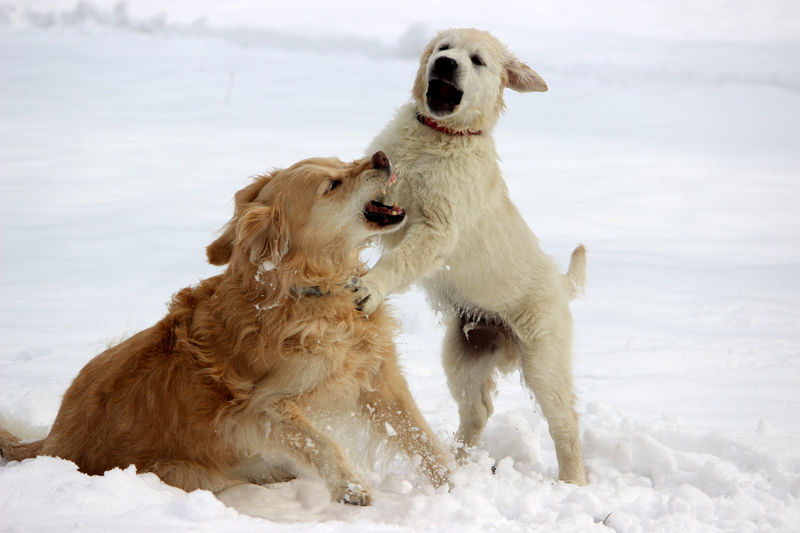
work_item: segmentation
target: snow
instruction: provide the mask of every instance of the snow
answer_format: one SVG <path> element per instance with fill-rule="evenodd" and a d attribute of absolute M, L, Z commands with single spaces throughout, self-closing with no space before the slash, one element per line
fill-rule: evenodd
<path fill-rule="evenodd" d="M 438 27 L 475 26 L 490 30 L 542 75 L 551 89 L 545 94 L 507 94 L 508 111 L 495 132 L 510 193 L 546 250 L 564 266 L 578 241 L 588 246 L 588 290 L 572 307 L 576 325 L 574 370 L 589 487 L 558 484 L 555 454 L 545 423 L 516 374 L 502 379 L 495 412 L 471 463 L 455 472 L 452 491 L 436 491 L 401 461 L 365 474 L 376 493 L 372 508 L 355 508 L 331 502 L 322 481 L 312 476 L 269 487 L 239 487 L 217 497 L 203 490 L 186 494 L 132 468 L 86 477 L 71 462 L 45 457 L 0 466 L 0 531 L 317 531 L 682 531 L 800 531 L 800 184 L 800 9 L 794 1 L 717 0 L 658 2 L 609 1 L 463 2 L 339 3 L 311 1 L 276 4 L 171 0 L 104 1 L 19 0 L 0 4 L 0 408 L 6 426 L 28 439 L 47 435 L 64 391 L 82 366 L 105 347 L 157 321 L 172 293 L 219 270 L 206 264 L 204 248 L 231 216 L 233 195 L 250 176 L 312 156 L 356 157 L 408 97 L 420 47 Z M 449 445 L 459 420 L 438 361 L 443 329 L 418 290 L 390 298 L 404 326 L 397 343 L 413 394 L 434 431 Z"/>

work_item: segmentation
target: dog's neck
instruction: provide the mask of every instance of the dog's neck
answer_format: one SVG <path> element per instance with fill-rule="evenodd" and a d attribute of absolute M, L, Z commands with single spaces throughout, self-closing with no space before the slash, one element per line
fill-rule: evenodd
<path fill-rule="evenodd" d="M 320 297 L 331 293 L 328 291 L 324 291 L 318 286 L 305 287 L 293 286 L 291 291 L 298 296 L 313 296 Z M 344 289 L 354 289 L 358 283 L 358 276 L 357 276 L 344 285 Z"/>
<path fill-rule="evenodd" d="M 474 131 L 470 130 L 456 130 L 440 124 L 433 119 L 425 116 L 418 112 L 416 114 L 417 121 L 426 126 L 443 133 L 454 136 L 462 136 L 481 135 L 483 130 Z"/>

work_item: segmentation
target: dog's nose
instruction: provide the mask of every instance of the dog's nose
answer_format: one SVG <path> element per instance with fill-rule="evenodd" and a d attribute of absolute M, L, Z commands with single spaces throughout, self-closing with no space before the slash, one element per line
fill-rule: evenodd
<path fill-rule="evenodd" d="M 373 155 L 371 160 L 372 164 L 375 169 L 385 169 L 390 167 L 390 163 L 386 155 L 382 151 L 378 151 Z"/>
<path fill-rule="evenodd" d="M 458 65 L 456 61 L 452 58 L 443 56 L 436 59 L 434 64 L 434 68 L 436 72 L 439 76 L 446 77 L 451 75 L 456 69 Z"/>

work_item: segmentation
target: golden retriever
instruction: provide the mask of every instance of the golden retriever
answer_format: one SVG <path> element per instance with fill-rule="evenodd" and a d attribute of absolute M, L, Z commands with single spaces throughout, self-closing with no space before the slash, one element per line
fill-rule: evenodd
<path fill-rule="evenodd" d="M 186 490 L 207 489 L 216 492 L 243 483 L 261 483 L 289 479 L 297 473 L 286 459 L 315 468 L 325 481 L 334 500 L 359 505 L 371 504 L 369 485 L 355 471 L 342 448 L 321 429 L 336 414 L 365 423 L 375 442 L 421 458 L 420 468 L 437 487 L 449 481 L 448 457 L 420 414 L 399 368 L 393 338 L 397 326 L 385 307 L 376 308 L 367 316 L 355 309 L 352 284 L 361 267 L 359 252 L 362 241 L 373 235 L 397 230 L 404 223 L 405 211 L 373 201 L 396 179 L 383 152 L 348 164 L 335 159 L 310 159 L 257 178 L 235 195 L 235 214 L 217 240 L 206 249 L 211 264 L 228 265 L 224 273 L 176 293 L 163 320 L 92 359 L 68 388 L 49 436 L 38 442 L 22 443 L 7 432 L 0 432 L 0 452 L 11 461 L 47 454 L 75 462 L 83 473 L 96 474 L 133 464 L 139 472 L 154 472 L 166 483 Z"/>
<path fill-rule="evenodd" d="M 440 31 L 425 49 L 412 91 L 413 101 L 399 109 L 393 121 L 373 140 L 368 151 L 384 150 L 394 166 L 399 182 L 381 201 L 397 201 L 406 208 L 408 223 L 399 231 L 381 236 L 383 252 L 375 267 L 360 279 L 356 298 L 364 312 L 372 313 L 386 296 L 419 281 L 431 300 L 449 319 L 442 355 L 451 393 L 459 405 L 460 425 L 457 434 L 458 458 L 463 462 L 470 447 L 477 444 L 492 410 L 495 370 L 508 371 L 521 365 L 524 381 L 535 393 L 555 443 L 561 481 L 586 484 L 572 381 L 571 361 L 572 323 L 569 302 L 585 284 L 585 249 L 579 245 L 573 253 L 567 275 L 561 275 L 553 261 L 541 251 L 536 238 L 510 200 L 499 167 L 492 130 L 505 107 L 503 96 L 505 87 L 520 92 L 548 90 L 541 77 L 515 57 L 498 40 L 486 32 L 470 29 Z"/>

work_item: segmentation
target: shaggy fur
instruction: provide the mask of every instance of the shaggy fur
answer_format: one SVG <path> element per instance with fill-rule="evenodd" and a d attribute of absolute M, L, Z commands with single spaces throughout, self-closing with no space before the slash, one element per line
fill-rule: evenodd
<path fill-rule="evenodd" d="M 335 500 L 360 505 L 370 504 L 370 489 L 353 468 L 341 447 L 319 428 L 339 424 L 329 420 L 334 414 L 357 419 L 369 427 L 375 443 L 389 443 L 409 456 L 421 456 L 421 469 L 437 487 L 448 482 L 448 458 L 418 411 L 399 368 L 393 342 L 396 324 L 383 306 L 366 317 L 355 309 L 351 285 L 361 266 L 358 256 L 360 243 L 371 235 L 396 229 L 402 224 L 402 215 L 380 224 L 365 218 L 365 206 L 395 179 L 382 153 L 349 164 L 333 159 L 312 159 L 258 178 L 235 195 L 235 214 L 218 239 L 206 249 L 211 264 L 228 266 L 224 273 L 175 294 L 165 319 L 89 361 L 67 391 L 50 434 L 43 440 L 25 444 L 6 432 L 0 432 L 0 452 L 11 461 L 42 455 L 57 456 L 75 462 L 83 473 L 94 474 L 134 464 L 139 472 L 154 472 L 165 482 L 185 490 L 206 489 L 217 492 L 234 485 L 285 480 L 296 475 L 291 460 L 314 467 L 325 480 Z"/>
<path fill-rule="evenodd" d="M 508 196 L 499 168 L 491 131 L 504 108 L 503 91 L 506 87 L 519 92 L 548 90 L 543 80 L 488 33 L 471 29 L 441 31 L 425 49 L 413 88 L 413 101 L 399 109 L 393 121 L 374 140 L 368 150 L 383 150 L 393 163 L 399 184 L 387 194 L 385 202 L 395 200 L 406 208 L 409 222 L 400 231 L 382 236 L 383 254 L 373 269 L 361 278 L 357 297 L 364 312 L 371 313 L 386 296 L 419 281 L 433 303 L 450 317 L 443 350 L 443 361 L 451 393 L 459 405 L 460 421 L 457 437 L 459 459 L 464 461 L 468 448 L 477 444 L 491 412 L 495 370 L 509 371 L 521 365 L 524 381 L 535 393 L 555 443 L 561 480 L 585 485 L 571 368 L 572 319 L 568 304 L 585 284 L 585 249 L 580 245 L 573 253 L 567 276 L 561 275 L 553 261 L 539 249 L 537 240 Z M 421 123 L 418 113 L 442 126 L 445 132 Z"/>

